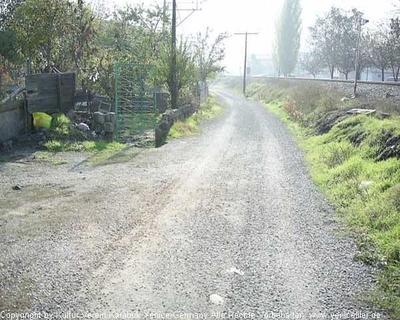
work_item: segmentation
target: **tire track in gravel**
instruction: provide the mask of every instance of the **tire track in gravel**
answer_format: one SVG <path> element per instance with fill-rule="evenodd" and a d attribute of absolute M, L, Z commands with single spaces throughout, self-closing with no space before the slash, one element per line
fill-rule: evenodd
<path fill-rule="evenodd" d="M 166 167 L 173 168 L 175 182 L 164 196 L 146 208 L 153 219 L 140 226 L 140 235 L 132 239 L 130 234 L 125 238 L 126 248 L 117 269 L 108 268 L 101 279 L 93 282 L 93 290 L 97 289 L 97 295 L 87 303 L 88 309 L 98 312 L 156 312 L 160 313 L 175 312 L 197 313 L 224 312 L 253 313 L 261 320 L 268 312 L 301 314 L 307 320 L 313 311 L 328 314 L 364 311 L 373 311 L 359 300 L 359 295 L 374 287 L 374 280 L 363 263 L 353 261 L 354 247 L 348 239 L 340 239 L 336 236 L 332 210 L 311 182 L 301 152 L 282 123 L 256 103 L 221 91 L 216 91 L 227 108 L 227 115 L 204 135 L 188 139 L 191 145 L 171 143 L 164 148 L 168 155 L 161 161 Z M 142 161 L 158 162 L 159 150 L 142 157 Z M 223 298 L 223 305 L 215 305 L 209 301 L 213 293 Z M 118 252 L 118 243 L 113 246 Z"/>

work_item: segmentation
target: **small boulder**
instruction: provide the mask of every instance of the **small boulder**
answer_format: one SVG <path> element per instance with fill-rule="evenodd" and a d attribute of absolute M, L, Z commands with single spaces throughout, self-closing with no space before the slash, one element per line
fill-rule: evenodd
<path fill-rule="evenodd" d="M 80 123 L 77 125 L 77 129 L 81 131 L 86 132 L 90 130 L 89 126 L 85 123 Z"/>

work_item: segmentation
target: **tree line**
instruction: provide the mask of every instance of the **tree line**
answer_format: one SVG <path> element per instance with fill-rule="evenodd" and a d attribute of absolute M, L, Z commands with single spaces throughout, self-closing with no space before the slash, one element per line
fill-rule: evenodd
<path fill-rule="evenodd" d="M 347 80 L 350 73 L 355 71 L 358 79 L 365 68 L 373 67 L 381 71 L 381 80 L 385 81 L 385 71 L 390 70 L 394 80 L 398 82 L 400 70 L 400 21 L 399 17 L 394 17 L 374 28 L 361 29 L 366 21 L 362 18 L 363 14 L 356 9 L 347 11 L 334 6 L 327 12 L 317 17 L 315 23 L 309 28 L 308 45 L 308 51 L 299 57 L 299 53 L 301 30 L 301 11 L 300 0 L 285 0 L 276 28 L 276 38 L 273 50 L 273 58 L 277 72 L 287 76 L 292 73 L 298 63 L 301 70 L 305 70 L 315 77 L 323 71 L 328 70 L 332 80 L 336 72 L 341 73 Z"/>
<path fill-rule="evenodd" d="M 4 0 L 0 5 L 0 69 L 5 77 L 17 84 L 26 73 L 46 73 L 56 71 L 64 72 L 71 71 L 76 72 L 80 84 L 84 89 L 88 87 L 113 98 L 114 92 L 114 65 L 119 62 L 130 62 L 153 65 L 158 71 L 152 80 L 152 85 L 164 87 L 168 92 L 171 87 L 171 19 L 166 9 L 158 6 L 147 7 L 142 4 L 130 5 L 116 9 L 109 13 L 101 12 L 92 7 L 84 0 Z M 206 82 L 208 78 L 223 70 L 222 63 L 225 53 L 224 41 L 228 34 L 213 35 L 212 30 L 208 29 L 197 34 L 193 42 L 180 37 L 177 46 L 177 62 L 178 86 L 181 98 L 192 93 L 198 81 Z"/>

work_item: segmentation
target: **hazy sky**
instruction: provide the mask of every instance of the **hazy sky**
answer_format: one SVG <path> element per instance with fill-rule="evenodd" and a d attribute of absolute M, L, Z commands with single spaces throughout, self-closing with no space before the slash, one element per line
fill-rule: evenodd
<path fill-rule="evenodd" d="M 178 9 L 192 9 L 198 5 L 201 10 L 192 15 L 178 28 L 178 32 L 188 36 L 202 30 L 209 26 L 216 32 L 227 32 L 231 34 L 238 32 L 256 32 L 260 34 L 249 37 L 249 53 L 270 53 L 274 36 L 274 27 L 282 5 L 283 0 L 247 0 L 243 1 L 235 0 L 177 0 Z M 308 28 L 315 20 L 316 15 L 326 12 L 333 5 L 347 9 L 356 8 L 364 13 L 365 18 L 370 20 L 369 27 L 392 15 L 395 9 L 394 4 L 400 4 L 400 0 L 301 0 L 303 27 L 302 46 L 305 47 Z M 227 49 L 225 63 L 231 71 L 239 69 L 243 62 L 244 48 L 244 37 L 232 35 L 226 42 Z M 149 5 L 157 3 L 162 5 L 163 0 L 113 0 L 118 5 L 126 3 L 142 3 Z M 188 15 L 188 11 L 179 11 L 178 18 L 183 19 Z"/>

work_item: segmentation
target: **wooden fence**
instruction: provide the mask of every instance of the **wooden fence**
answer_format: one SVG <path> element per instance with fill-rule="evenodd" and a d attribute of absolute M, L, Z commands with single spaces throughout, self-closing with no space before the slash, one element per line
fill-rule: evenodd
<path fill-rule="evenodd" d="M 28 111 L 31 113 L 40 111 L 50 113 L 67 113 L 69 110 L 74 108 L 74 104 L 76 88 L 76 77 L 75 73 L 66 73 L 62 74 L 40 74 L 30 75 L 26 77 L 25 82 L 27 94 L 27 99 Z"/>

